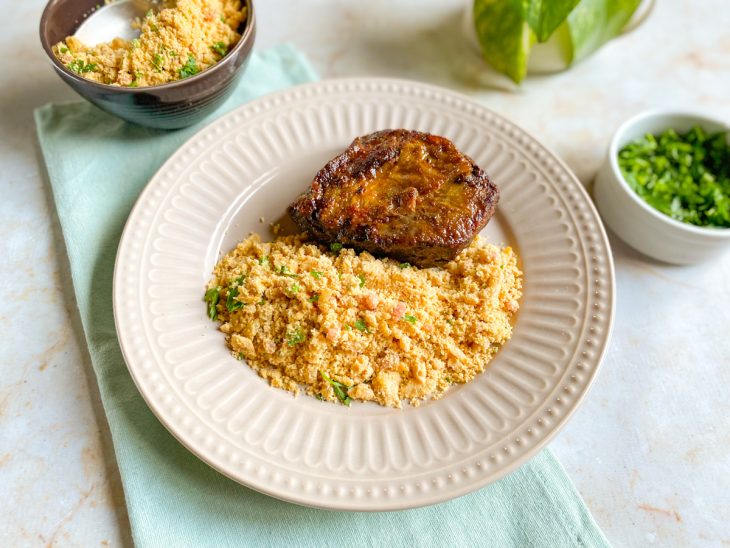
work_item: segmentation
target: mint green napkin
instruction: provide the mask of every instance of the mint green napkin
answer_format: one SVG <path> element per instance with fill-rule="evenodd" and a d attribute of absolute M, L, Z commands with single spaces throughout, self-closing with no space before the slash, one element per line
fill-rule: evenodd
<path fill-rule="evenodd" d="M 424 546 L 609 546 L 565 473 L 550 452 L 545 451 L 502 480 L 475 493 L 436 506 L 400 512 L 380 513 L 350 513 L 316 510 L 285 503 L 248 489 L 217 473 L 184 449 L 153 416 L 137 391 L 126 368 L 117 341 L 112 313 L 112 277 L 116 250 L 124 223 L 139 192 L 167 157 L 201 127 L 194 127 L 175 132 L 162 132 L 129 125 L 84 102 L 44 106 L 35 112 L 38 134 L 66 244 L 80 315 L 110 428 L 124 488 L 134 540 L 139 547 L 267 546 L 288 545 L 311 547 L 376 546 L 401 547 Z M 218 115 L 261 94 L 317 78 L 306 60 L 289 45 L 254 54 L 244 78 Z"/>

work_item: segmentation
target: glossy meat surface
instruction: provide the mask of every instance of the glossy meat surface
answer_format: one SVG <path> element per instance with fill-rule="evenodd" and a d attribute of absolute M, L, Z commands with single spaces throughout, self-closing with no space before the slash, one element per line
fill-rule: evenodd
<path fill-rule="evenodd" d="M 326 243 L 335 242 L 423 267 L 441 265 L 453 259 L 487 223 L 493 214 L 499 197 L 498 189 L 469 157 L 459 152 L 449 139 L 425 133 L 398 129 L 380 131 L 357 138 L 343 153 L 333 159 L 317 173 L 309 189 L 289 205 L 289 214 L 294 221 L 317 240 Z"/>

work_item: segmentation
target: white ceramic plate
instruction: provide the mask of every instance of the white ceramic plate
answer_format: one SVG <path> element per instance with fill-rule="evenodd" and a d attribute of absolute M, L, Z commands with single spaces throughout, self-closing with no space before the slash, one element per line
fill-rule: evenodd
<path fill-rule="evenodd" d="M 537 452 L 566 421 L 585 394 L 597 370 L 608 341 L 613 315 L 614 285 L 612 260 L 603 227 L 586 193 L 569 169 L 527 133 L 494 113 L 458 94 L 418 83 L 384 79 L 352 79 L 304 85 L 248 103 L 204 128 L 177 151 L 150 181 L 129 217 L 118 252 L 114 284 L 114 307 L 118 336 L 129 370 L 145 400 L 164 425 L 193 453 L 227 476 L 258 491 L 299 504 L 346 510 L 394 510 L 436 503 L 470 492 L 503 476 Z M 502 190 L 499 206 L 484 235 L 493 242 L 510 244 L 518 250 L 524 270 L 524 296 L 512 340 L 501 350 L 485 372 L 469 383 L 451 389 L 443 399 L 399 410 L 361 403 L 345 407 L 271 388 L 243 363 L 232 358 L 216 325 L 208 319 L 202 297 L 215 261 L 253 230 L 267 237 L 268 223 L 284 216 L 286 206 L 307 186 L 319 168 L 349 145 L 354 137 L 384 128 L 416 129 L 446 136 L 485 169 Z"/>

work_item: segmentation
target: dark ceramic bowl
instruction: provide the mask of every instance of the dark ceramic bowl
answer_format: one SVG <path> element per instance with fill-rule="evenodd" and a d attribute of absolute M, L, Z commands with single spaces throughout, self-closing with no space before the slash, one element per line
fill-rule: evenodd
<path fill-rule="evenodd" d="M 222 60 L 200 73 L 185 79 L 161 85 L 135 88 L 113 86 L 97 83 L 83 78 L 67 69 L 53 54 L 51 47 L 74 33 L 83 21 L 99 5 L 99 0 L 50 0 L 43 13 L 40 24 L 40 36 L 43 47 L 60 77 L 79 94 L 103 110 L 130 122 L 151 128 L 172 129 L 186 127 L 202 120 L 218 107 L 230 94 L 243 73 L 254 44 L 255 34 L 255 13 L 252 0 L 244 0 L 248 7 L 247 17 L 241 39 Z"/>

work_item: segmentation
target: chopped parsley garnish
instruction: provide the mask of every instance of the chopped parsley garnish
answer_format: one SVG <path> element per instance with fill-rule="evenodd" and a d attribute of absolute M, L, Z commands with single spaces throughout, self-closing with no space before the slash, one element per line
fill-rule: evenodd
<path fill-rule="evenodd" d="M 211 46 L 211 49 L 217 53 L 222 57 L 226 55 L 228 51 L 228 47 L 224 42 L 220 41 L 215 43 Z"/>
<path fill-rule="evenodd" d="M 140 71 L 136 71 L 134 74 L 134 79 L 130 85 L 128 86 L 131 87 L 138 87 L 139 84 L 138 80 L 144 76 L 144 73 Z"/>
<path fill-rule="evenodd" d="M 292 331 L 288 332 L 287 337 L 287 344 L 292 347 L 302 343 L 306 340 L 306 338 L 303 332 L 300 327 L 298 327 Z"/>
<path fill-rule="evenodd" d="M 319 299 L 319 294 L 315 293 L 309 298 L 309 302 L 312 303 L 317 303 Z"/>
<path fill-rule="evenodd" d="M 135 49 L 139 47 L 140 43 L 139 39 L 135 38 L 136 39 L 131 40 L 131 43 L 132 49 Z"/>
<path fill-rule="evenodd" d="M 244 354 L 241 352 L 239 352 L 237 356 L 238 361 L 239 360 L 243 360 L 244 358 Z"/>
<path fill-rule="evenodd" d="M 153 11 L 154 10 L 150 9 L 146 12 L 145 17 L 146 18 L 148 18 L 153 16 Z"/>
<path fill-rule="evenodd" d="M 69 49 L 66 47 L 60 47 L 59 49 L 60 53 L 64 54 L 69 52 Z"/>
<path fill-rule="evenodd" d="M 406 262 L 403 262 L 399 264 L 399 267 L 402 269 L 406 269 L 411 267 L 411 265 L 410 264 Z"/>
<path fill-rule="evenodd" d="M 447 318 L 446 321 L 448 324 L 453 326 L 454 324 L 454 323 L 453 319 L 449 318 Z"/>
<path fill-rule="evenodd" d="M 290 273 L 288 267 L 285 265 L 281 265 L 279 268 L 278 273 L 281 275 L 294 278 L 298 278 L 300 276 L 297 274 Z"/>
<path fill-rule="evenodd" d="M 78 74 L 92 72 L 97 70 L 97 65 L 94 63 L 84 63 L 84 60 L 76 59 L 72 61 L 66 66 L 73 72 Z"/>
<path fill-rule="evenodd" d="M 162 72 L 163 68 L 164 58 L 162 54 L 158 53 L 153 56 L 152 64 L 156 71 L 158 72 Z"/>
<path fill-rule="evenodd" d="M 360 331 L 366 333 L 370 333 L 369 327 L 368 326 L 366 322 L 361 318 L 360 318 L 355 321 L 354 327 Z"/>
<path fill-rule="evenodd" d="M 335 242 L 330 244 L 330 250 L 334 253 L 339 253 L 343 248 L 343 244 L 342 244 L 338 242 Z"/>
<path fill-rule="evenodd" d="M 194 75 L 200 72 L 200 69 L 197 64 L 197 61 L 194 56 L 188 54 L 188 58 L 186 63 L 183 67 L 179 69 L 179 75 L 181 79 L 183 79 Z"/>
<path fill-rule="evenodd" d="M 311 270 L 310 273 L 315 279 L 319 279 L 322 277 L 323 273 L 315 270 Z"/>
<path fill-rule="evenodd" d="M 269 265 L 269 261 L 268 256 L 263 256 L 258 259 L 259 266 L 260 265 L 264 265 L 268 266 Z"/>
<path fill-rule="evenodd" d="M 330 378 L 327 374 L 320 370 L 319 372 L 323 379 L 331 385 L 336 396 L 340 401 L 343 405 L 350 406 L 352 399 L 348 396 L 347 391 L 351 388 L 344 384 Z"/>
<path fill-rule="evenodd" d="M 417 320 L 417 316 L 406 313 L 403 318 L 406 321 L 412 324 L 415 324 Z"/>
<path fill-rule="evenodd" d="M 357 276 L 359 280 L 359 287 L 361 288 L 365 286 L 366 280 L 364 275 L 362 274 L 360 274 Z"/>
<path fill-rule="evenodd" d="M 725 132 L 709 134 L 697 126 L 685 133 L 678 133 L 670 128 L 658 136 L 649 134 L 624 146 L 618 154 L 618 163 L 624 178 L 633 190 L 652 207 L 676 220 L 699 226 L 730 227 L 730 146 Z"/>
<path fill-rule="evenodd" d="M 299 292 L 300 288 L 300 286 L 296 283 L 294 283 L 288 290 L 290 294 L 295 294 Z"/>
<path fill-rule="evenodd" d="M 205 302 L 208 303 L 208 314 L 211 320 L 215 321 L 217 318 L 217 310 L 216 306 L 220 300 L 220 287 L 215 287 L 207 290 L 204 297 Z"/>
<path fill-rule="evenodd" d="M 236 299 L 239 293 L 239 285 L 235 285 L 229 288 L 226 301 L 226 307 L 229 312 L 233 312 L 242 308 L 244 304 Z"/>
<path fill-rule="evenodd" d="M 221 14 L 220 17 L 220 21 L 224 23 L 226 23 L 226 19 L 225 15 Z"/>

